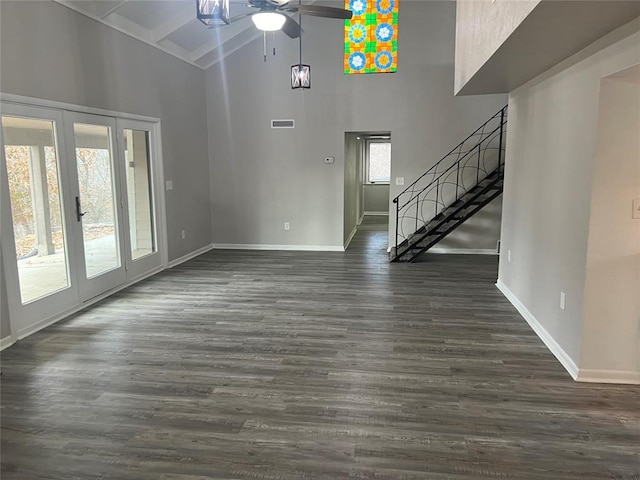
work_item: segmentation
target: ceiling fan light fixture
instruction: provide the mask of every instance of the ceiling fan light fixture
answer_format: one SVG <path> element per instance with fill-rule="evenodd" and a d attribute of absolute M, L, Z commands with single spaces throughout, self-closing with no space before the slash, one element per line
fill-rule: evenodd
<path fill-rule="evenodd" d="M 230 13 L 229 0 L 196 0 L 197 16 L 198 19 L 209 28 L 218 26 L 227 25 L 230 23 Z"/>
<path fill-rule="evenodd" d="M 266 12 L 259 12 L 251 16 L 252 21 L 257 28 L 262 31 L 277 31 L 281 29 L 284 24 L 286 20 L 285 15 L 275 12 L 270 11 Z"/>

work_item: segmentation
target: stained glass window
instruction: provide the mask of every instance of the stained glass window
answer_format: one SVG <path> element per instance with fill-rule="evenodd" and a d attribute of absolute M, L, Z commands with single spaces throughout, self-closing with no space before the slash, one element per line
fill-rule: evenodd
<path fill-rule="evenodd" d="M 344 70 L 345 74 L 372 73 L 388 73 L 397 71 L 398 6 L 398 0 L 345 0 L 345 8 L 353 11 L 353 18 L 345 21 L 345 37 Z"/>

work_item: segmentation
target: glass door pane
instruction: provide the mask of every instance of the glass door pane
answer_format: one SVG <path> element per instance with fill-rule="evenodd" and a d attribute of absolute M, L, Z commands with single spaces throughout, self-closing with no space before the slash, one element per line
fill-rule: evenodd
<path fill-rule="evenodd" d="M 76 203 L 78 219 L 82 221 L 82 237 L 84 248 L 86 278 L 92 278 L 121 266 L 117 223 L 112 144 L 112 130 L 109 126 L 79 123 L 73 123 L 75 147 L 79 192 L 79 197 Z"/>
<path fill-rule="evenodd" d="M 62 200 L 58 161 L 59 156 L 54 121 L 5 115 L 2 119 L 3 138 L 9 189 L 21 301 L 23 305 L 66 288 L 70 286 L 66 237 L 62 205 Z"/>
<path fill-rule="evenodd" d="M 157 251 L 154 224 L 154 216 L 152 196 L 152 184 L 149 141 L 149 132 L 143 130 L 123 129 L 125 158 L 126 186 L 128 205 L 129 231 L 131 251 L 130 255 L 131 260 L 139 259 Z"/>

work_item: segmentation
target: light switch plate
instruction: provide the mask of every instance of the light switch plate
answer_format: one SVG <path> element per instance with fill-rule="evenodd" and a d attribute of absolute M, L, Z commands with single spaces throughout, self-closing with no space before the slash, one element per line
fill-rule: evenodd
<path fill-rule="evenodd" d="M 640 219 L 640 198 L 635 198 L 632 203 L 633 205 L 633 209 L 632 218 L 635 219 Z"/>
<path fill-rule="evenodd" d="M 396 185 L 399 186 L 403 186 L 404 184 L 404 177 L 396 177 Z"/>

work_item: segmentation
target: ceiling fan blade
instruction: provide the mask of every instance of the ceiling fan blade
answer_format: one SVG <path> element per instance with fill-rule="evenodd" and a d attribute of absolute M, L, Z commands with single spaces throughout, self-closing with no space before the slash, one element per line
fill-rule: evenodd
<path fill-rule="evenodd" d="M 286 19 L 284 24 L 281 29 L 285 34 L 291 38 L 296 38 L 300 37 L 302 30 L 299 24 L 289 16 L 285 15 Z"/>
<path fill-rule="evenodd" d="M 351 19 L 353 15 L 352 11 L 339 8 L 314 5 L 293 5 L 285 7 L 287 11 L 304 15 L 308 15 L 321 17 L 341 19 Z"/>

